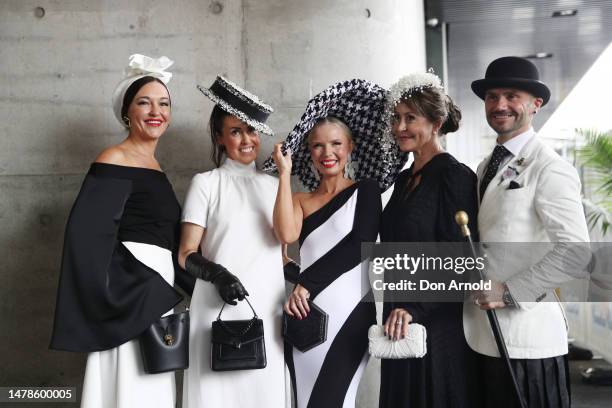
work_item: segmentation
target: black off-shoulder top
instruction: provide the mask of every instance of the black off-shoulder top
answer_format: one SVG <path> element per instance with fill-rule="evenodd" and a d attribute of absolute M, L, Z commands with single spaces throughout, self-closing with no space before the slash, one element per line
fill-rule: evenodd
<path fill-rule="evenodd" d="M 96 162 L 92 164 L 89 173 L 99 178 L 127 179 L 131 181 L 131 190 L 124 207 L 123 214 L 121 218 L 117 237 L 119 241 L 126 241 L 139 242 L 158 246 L 171 250 L 176 246 L 181 209 L 171 185 L 167 178 L 165 173 L 154 169 L 131 167 Z"/>
<path fill-rule="evenodd" d="M 50 347 L 59 350 L 87 352 L 110 349 L 137 337 L 157 319 L 181 301 L 182 297 L 160 274 L 135 258 L 121 241 L 130 241 L 151 244 L 171 250 L 178 244 L 176 234 L 179 225 L 180 207 L 165 173 L 152 169 L 128 167 L 94 162 L 87 174 L 69 217 L 65 235 L 53 330 Z M 174 274 L 178 284 L 182 286 L 180 277 L 189 277 L 186 273 L 179 271 Z"/>

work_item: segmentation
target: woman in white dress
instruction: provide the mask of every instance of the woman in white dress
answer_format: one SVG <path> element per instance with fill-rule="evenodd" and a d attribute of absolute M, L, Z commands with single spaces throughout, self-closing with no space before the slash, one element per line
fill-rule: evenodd
<path fill-rule="evenodd" d="M 51 348 L 70 351 L 89 352 L 80 407 L 89 408 L 132 408 L 137 407 L 174 408 L 176 400 L 174 373 L 145 374 L 137 337 L 163 314 L 169 314 L 182 297 L 173 289 L 174 275 L 172 251 L 177 243 L 177 229 L 180 217 L 180 207 L 170 184 L 155 157 L 157 143 L 168 127 L 171 117 L 170 97 L 166 85 L 172 74 L 164 70 L 173 63 L 167 57 L 153 59 L 137 54 L 131 56 L 126 78 L 118 86 L 113 97 L 114 114 L 129 133 L 124 141 L 103 151 L 91 166 L 70 215 L 66 230 L 61 273 Z"/>
<path fill-rule="evenodd" d="M 252 95 L 222 77 L 218 77 L 210 88 L 198 87 L 202 92 L 216 103 L 210 119 L 213 154 L 216 169 L 198 174 L 193 178 L 184 203 L 179 262 L 191 274 L 198 278 L 191 301 L 190 314 L 190 367 L 185 373 L 183 396 L 183 408 L 228 407 L 253 408 L 285 406 L 285 373 L 280 325 L 284 287 L 281 243 L 274 236 L 272 216 L 278 182 L 276 178 L 256 170 L 255 162 L 260 142 L 258 131 L 273 134 L 265 122 L 272 109 Z M 224 307 L 223 320 L 248 319 L 253 313 L 245 302 L 236 303 L 247 295 L 259 317 L 263 320 L 267 365 L 264 369 L 217 372 L 211 370 L 211 326 L 225 301 L 236 306 Z"/>

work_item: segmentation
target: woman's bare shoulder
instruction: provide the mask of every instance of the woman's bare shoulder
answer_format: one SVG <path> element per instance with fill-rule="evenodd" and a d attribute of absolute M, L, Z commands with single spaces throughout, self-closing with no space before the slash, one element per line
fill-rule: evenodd
<path fill-rule="evenodd" d="M 96 157 L 95 162 L 112 164 L 119 165 L 129 165 L 128 159 L 124 150 L 120 146 L 116 145 L 107 148 L 104 150 Z"/>

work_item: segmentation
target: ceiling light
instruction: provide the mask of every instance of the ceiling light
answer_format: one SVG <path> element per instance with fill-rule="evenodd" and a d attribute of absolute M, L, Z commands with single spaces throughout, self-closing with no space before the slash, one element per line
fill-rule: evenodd
<path fill-rule="evenodd" d="M 567 17 L 574 16 L 576 15 L 578 10 L 574 9 L 565 9 L 567 10 L 562 10 L 554 11 L 552 15 L 552 17 Z"/>
<path fill-rule="evenodd" d="M 549 58 L 553 57 L 553 54 L 548 52 L 538 52 L 538 53 L 527 55 L 523 58 L 532 59 L 542 59 Z"/>
<path fill-rule="evenodd" d="M 439 25 L 439 21 L 438 18 L 433 17 L 426 20 L 426 25 L 429 27 L 434 28 L 438 26 Z"/>

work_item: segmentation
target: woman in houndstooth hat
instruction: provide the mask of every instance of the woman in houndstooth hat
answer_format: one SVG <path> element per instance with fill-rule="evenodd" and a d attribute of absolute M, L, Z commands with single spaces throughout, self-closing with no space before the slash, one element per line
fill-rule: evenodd
<path fill-rule="evenodd" d="M 383 133 L 386 124 L 384 112 L 385 90 L 374 84 L 357 79 L 330 86 L 310 101 L 302 118 L 283 144 L 276 145 L 272 158 L 264 166 L 279 173 L 279 184 L 274 213 L 274 229 L 281 242 L 288 244 L 299 240 L 301 267 L 294 290 L 285 304 L 285 313 L 302 320 L 310 313 L 309 300 L 328 313 L 327 339 L 322 344 L 303 352 L 287 344 L 285 355 L 291 376 L 297 408 L 317 406 L 339 407 L 354 406 L 358 385 L 368 360 L 368 328 L 376 322 L 374 302 L 362 301 L 370 295 L 367 279 L 367 268 L 362 268 L 361 243 L 376 241 L 381 210 L 380 190 L 390 184 L 406 159 L 392 143 L 386 144 Z M 290 174 L 296 174 L 309 192 L 291 193 Z"/>

